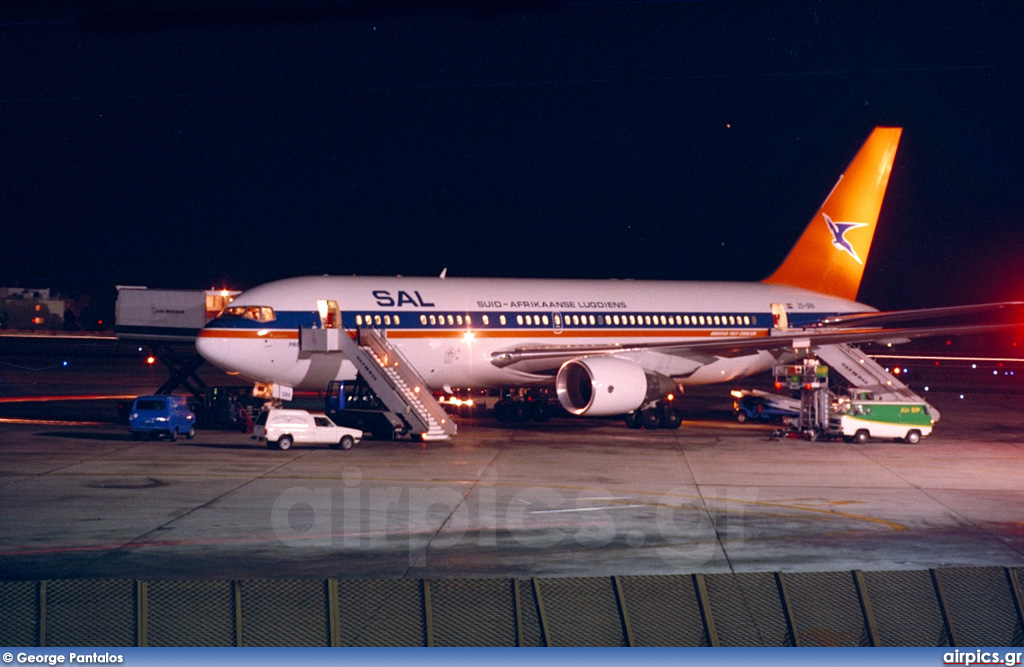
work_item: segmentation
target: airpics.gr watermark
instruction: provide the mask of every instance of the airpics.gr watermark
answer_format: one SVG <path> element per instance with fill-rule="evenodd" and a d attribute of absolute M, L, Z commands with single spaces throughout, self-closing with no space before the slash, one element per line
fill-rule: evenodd
<path fill-rule="evenodd" d="M 943 654 L 943 665 L 974 665 L 997 664 L 1006 665 L 1010 667 L 1022 664 L 1022 652 L 1006 652 L 977 650 L 973 651 L 962 651 L 958 649 Z"/>
<path fill-rule="evenodd" d="M 386 485 L 374 480 L 364 481 L 359 469 L 351 466 L 342 473 L 341 484 L 330 486 L 293 486 L 281 491 L 271 506 L 270 524 L 275 536 L 285 545 L 300 548 L 407 550 L 411 566 L 425 565 L 426 550 L 453 549 L 463 546 L 497 548 L 500 543 L 526 549 L 629 547 L 646 547 L 655 558 L 710 562 L 720 553 L 721 541 L 748 539 L 741 515 L 756 503 L 757 489 L 703 489 L 699 495 L 692 486 L 680 486 L 661 493 L 624 492 L 595 487 L 521 486 L 498 482 L 492 470 L 487 472 L 467 490 L 452 483 L 431 485 Z"/>

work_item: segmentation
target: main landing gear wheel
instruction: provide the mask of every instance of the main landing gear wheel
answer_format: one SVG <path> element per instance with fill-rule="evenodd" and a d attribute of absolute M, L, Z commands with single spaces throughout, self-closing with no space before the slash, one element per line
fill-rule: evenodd
<path fill-rule="evenodd" d="M 662 429 L 660 428 L 675 430 L 681 427 L 682 415 L 680 411 L 670 405 L 662 405 L 635 411 L 626 415 L 624 419 L 626 426 L 632 429 L 644 428 L 650 430 Z"/>
<path fill-rule="evenodd" d="M 530 404 L 530 417 L 533 421 L 542 422 L 547 421 L 550 416 L 550 410 L 548 404 L 542 401 L 535 401 Z"/>
<path fill-rule="evenodd" d="M 642 411 L 642 423 L 645 429 L 653 430 L 660 428 L 662 424 L 662 418 L 661 411 L 656 408 L 649 408 Z"/>
<path fill-rule="evenodd" d="M 528 401 L 520 400 L 502 399 L 494 406 L 494 417 L 500 422 L 522 423 L 531 420 L 540 422 L 548 420 L 551 415 L 550 406 L 542 400 Z"/>
<path fill-rule="evenodd" d="M 510 414 L 512 421 L 519 423 L 520 422 L 524 422 L 529 420 L 530 412 L 529 406 L 524 401 L 518 401 L 513 404 Z"/>
<path fill-rule="evenodd" d="M 666 407 L 662 419 L 662 427 L 666 429 L 675 430 L 680 428 L 682 421 L 682 416 L 680 411 L 673 407 Z"/>

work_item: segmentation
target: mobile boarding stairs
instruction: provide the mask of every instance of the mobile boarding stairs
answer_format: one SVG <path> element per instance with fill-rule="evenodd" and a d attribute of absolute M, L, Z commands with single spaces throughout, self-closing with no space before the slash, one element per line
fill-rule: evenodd
<path fill-rule="evenodd" d="M 420 435 L 423 440 L 443 440 L 455 435 L 458 428 L 450 416 L 432 396 L 424 379 L 399 351 L 387 339 L 380 330 L 369 328 L 358 328 L 351 333 L 343 328 L 301 328 L 300 333 L 300 349 L 306 352 L 341 353 L 356 366 L 359 374 L 388 410 L 396 414 L 409 425 L 411 433 Z"/>

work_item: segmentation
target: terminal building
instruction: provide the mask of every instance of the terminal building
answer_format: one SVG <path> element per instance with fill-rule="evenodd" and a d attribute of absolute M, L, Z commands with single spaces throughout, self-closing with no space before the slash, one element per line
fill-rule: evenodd
<path fill-rule="evenodd" d="M 59 331 L 74 323 L 73 302 L 51 292 L 50 288 L 32 288 L 0 287 L 0 329 L 23 330 Z"/>

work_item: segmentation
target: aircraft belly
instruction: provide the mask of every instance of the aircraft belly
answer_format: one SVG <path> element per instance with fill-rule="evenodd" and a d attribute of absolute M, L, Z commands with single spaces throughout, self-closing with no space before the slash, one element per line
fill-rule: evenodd
<path fill-rule="evenodd" d="M 464 388 L 486 388 L 534 384 L 552 381 L 552 376 L 539 376 L 498 368 L 491 363 L 492 352 L 505 345 L 472 338 L 457 339 L 423 339 L 401 340 L 392 339 L 409 362 L 432 388 L 439 389 L 445 386 Z"/>
<path fill-rule="evenodd" d="M 719 358 L 712 362 L 700 366 L 697 370 L 680 380 L 682 385 L 698 385 L 720 383 L 768 371 L 777 363 L 776 359 L 769 351 L 759 351 L 755 354 L 726 358 Z"/>

